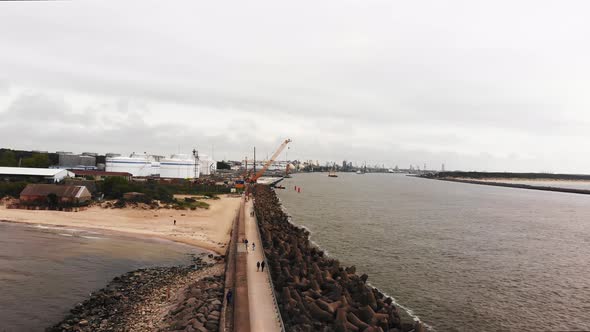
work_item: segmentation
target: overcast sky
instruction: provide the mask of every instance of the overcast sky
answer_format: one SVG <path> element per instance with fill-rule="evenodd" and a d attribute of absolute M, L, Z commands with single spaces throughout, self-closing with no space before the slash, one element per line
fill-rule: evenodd
<path fill-rule="evenodd" d="M 288 159 L 364 162 L 406 167 L 410 164 L 439 169 L 444 162 L 447 169 L 590 173 L 590 4 L 586 1 L 294 1 L 226 1 L 142 1 L 103 1 L 0 2 L 0 147 L 23 149 L 168 154 L 196 149 L 220 159 L 243 159 L 255 144 L 262 157 L 272 153 L 284 138 L 292 138 Z"/>

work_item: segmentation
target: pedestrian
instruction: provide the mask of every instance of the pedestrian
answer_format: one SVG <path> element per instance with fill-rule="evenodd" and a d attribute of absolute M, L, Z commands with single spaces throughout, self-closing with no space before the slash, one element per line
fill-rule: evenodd
<path fill-rule="evenodd" d="M 244 242 L 245 244 L 246 251 L 248 251 L 248 241 L 246 238 Z"/>
<path fill-rule="evenodd" d="M 258 260 L 257 262 L 257 272 L 259 272 L 260 266 L 261 264 Z"/>
<path fill-rule="evenodd" d="M 233 303 L 232 302 L 232 298 L 233 294 L 231 289 L 229 290 L 228 291 L 226 297 L 228 305 L 229 304 Z"/>
<path fill-rule="evenodd" d="M 255 243 L 252 243 L 252 251 L 255 251 Z"/>
<path fill-rule="evenodd" d="M 262 261 L 261 266 L 262 273 L 264 271 L 265 263 L 266 262 Z"/>
<path fill-rule="evenodd" d="M 174 220 L 174 225 L 176 225 L 176 220 Z"/>

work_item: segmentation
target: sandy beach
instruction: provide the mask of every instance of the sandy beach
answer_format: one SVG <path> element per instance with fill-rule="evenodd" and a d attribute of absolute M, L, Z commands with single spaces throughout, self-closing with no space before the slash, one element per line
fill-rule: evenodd
<path fill-rule="evenodd" d="M 219 200 L 206 200 L 210 205 L 210 209 L 184 210 L 165 209 L 153 210 L 146 210 L 134 208 L 114 209 L 107 209 L 96 206 L 79 212 L 41 211 L 32 210 L 8 209 L 4 205 L 0 205 L 0 220 L 24 223 L 82 228 L 125 233 L 131 235 L 157 237 L 196 246 L 219 253 L 224 254 L 229 238 L 232 222 L 239 208 L 240 199 L 235 197 L 221 196 Z M 173 220 L 177 221 L 175 226 Z"/>

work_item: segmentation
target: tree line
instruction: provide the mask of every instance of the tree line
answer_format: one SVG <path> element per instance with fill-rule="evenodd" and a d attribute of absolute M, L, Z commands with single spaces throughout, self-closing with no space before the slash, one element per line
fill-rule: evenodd
<path fill-rule="evenodd" d="M 52 165 L 52 161 L 50 159 L 49 154 L 45 153 L 33 153 L 28 155 L 28 156 L 24 153 L 17 153 L 11 150 L 0 150 L 0 167 L 16 167 L 43 168 L 47 168 Z"/>

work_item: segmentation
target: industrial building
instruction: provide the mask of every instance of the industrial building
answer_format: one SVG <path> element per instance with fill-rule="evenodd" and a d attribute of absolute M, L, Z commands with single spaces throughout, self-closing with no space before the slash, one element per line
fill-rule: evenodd
<path fill-rule="evenodd" d="M 191 179 L 195 178 L 199 178 L 200 174 L 200 162 L 194 157 L 184 154 L 175 154 L 169 158 L 160 160 L 160 177 L 163 178 Z"/>
<path fill-rule="evenodd" d="M 119 156 L 106 158 L 106 172 L 123 172 L 132 174 L 135 177 L 140 177 L 159 176 L 160 172 L 160 162 L 161 156 L 155 156 L 144 154 L 138 154 L 134 153 L 128 157 Z"/>
<path fill-rule="evenodd" d="M 15 167 L 0 167 L 0 180 L 9 181 L 24 180 L 28 180 L 33 179 L 39 182 L 60 182 L 64 179 L 68 177 L 75 177 L 74 173 L 64 169 L 35 168 Z"/>
<path fill-rule="evenodd" d="M 58 152 L 59 160 L 59 168 L 77 168 L 88 169 L 96 167 L 96 160 L 97 154 L 91 153 L 86 152 L 80 155 L 67 152 Z"/>

